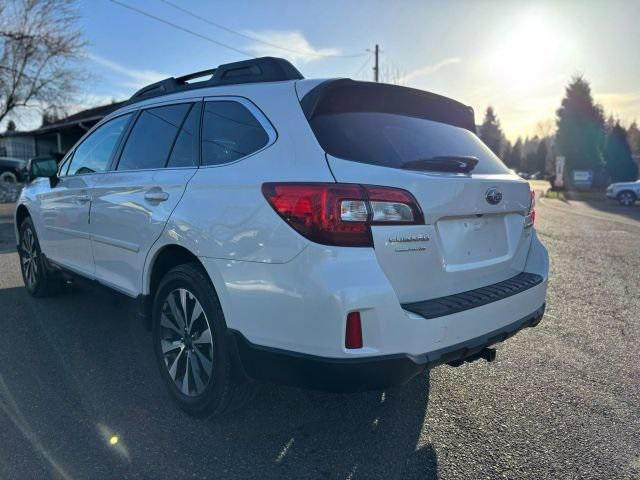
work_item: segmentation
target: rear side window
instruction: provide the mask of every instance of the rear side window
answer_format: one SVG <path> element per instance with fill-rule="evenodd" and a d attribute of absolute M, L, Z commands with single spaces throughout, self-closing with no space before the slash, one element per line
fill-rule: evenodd
<path fill-rule="evenodd" d="M 266 146 L 270 138 L 260 123 L 247 108 L 238 102 L 232 101 L 213 101 L 205 103 L 202 131 L 202 165 L 217 165 L 231 162 L 251 154 Z"/>
<path fill-rule="evenodd" d="M 201 103 L 197 103 L 192 106 L 184 122 L 173 147 L 167 166 L 170 167 L 187 167 L 197 165 L 198 157 L 197 133 L 200 122 L 201 107 Z"/>
<path fill-rule="evenodd" d="M 92 173 L 105 171 L 109 163 L 121 136 L 130 121 L 132 114 L 125 114 L 107 122 L 99 127 L 93 132 L 76 148 L 67 171 L 67 175 L 75 175 Z"/>
<path fill-rule="evenodd" d="M 121 155 L 117 170 L 131 170 L 164 168 L 167 162 L 178 133 L 192 105 L 187 103 L 152 108 L 142 111 L 131 131 Z"/>

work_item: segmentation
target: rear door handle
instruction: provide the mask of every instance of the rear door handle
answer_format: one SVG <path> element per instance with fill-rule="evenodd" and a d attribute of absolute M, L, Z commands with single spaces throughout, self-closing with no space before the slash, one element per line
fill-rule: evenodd
<path fill-rule="evenodd" d="M 90 196 L 86 194 L 81 194 L 83 195 L 77 195 L 76 197 L 76 201 L 81 204 L 84 204 L 90 201 Z"/>
<path fill-rule="evenodd" d="M 169 194 L 159 189 L 152 189 L 147 191 L 144 196 L 145 200 L 155 202 L 162 202 L 168 200 Z"/>

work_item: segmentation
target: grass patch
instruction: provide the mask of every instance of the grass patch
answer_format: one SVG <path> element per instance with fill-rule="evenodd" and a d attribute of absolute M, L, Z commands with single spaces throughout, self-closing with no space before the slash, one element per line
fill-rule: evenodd
<path fill-rule="evenodd" d="M 566 200 L 564 193 L 565 192 L 559 191 L 554 191 L 548 190 L 544 196 L 546 198 L 552 199 L 556 199 L 564 201 Z"/>

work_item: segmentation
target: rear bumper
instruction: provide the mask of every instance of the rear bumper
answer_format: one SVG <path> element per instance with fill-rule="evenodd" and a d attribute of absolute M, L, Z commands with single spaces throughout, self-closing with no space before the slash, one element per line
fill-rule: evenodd
<path fill-rule="evenodd" d="M 328 391 L 350 392 L 382 389 L 405 383 L 424 370 L 443 364 L 470 357 L 485 348 L 505 340 L 524 328 L 536 326 L 542 318 L 545 307 L 544 303 L 539 309 L 516 321 L 477 337 L 420 355 L 396 354 L 355 358 L 333 358 L 311 355 L 253 344 L 236 330 L 230 330 L 241 365 L 247 375 L 253 378 L 289 385 Z"/>

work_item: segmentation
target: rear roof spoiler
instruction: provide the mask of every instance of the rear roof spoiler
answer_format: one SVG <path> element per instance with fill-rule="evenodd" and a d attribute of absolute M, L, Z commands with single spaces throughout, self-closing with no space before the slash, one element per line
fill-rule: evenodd
<path fill-rule="evenodd" d="M 188 90 L 216 86 L 235 84 L 269 82 L 304 79 L 302 75 L 291 63 L 284 59 L 273 57 L 263 57 L 221 65 L 215 68 L 199 71 L 176 78 L 171 77 L 144 87 L 131 96 L 128 103 L 133 103 L 155 97 Z M 192 79 L 208 77 L 208 79 L 196 82 L 188 83 Z"/>
<path fill-rule="evenodd" d="M 394 85 L 370 82 L 355 81 L 348 79 L 338 79 L 325 81 L 308 92 L 301 100 L 301 105 L 307 119 L 311 120 L 315 116 L 331 114 L 355 112 L 377 112 L 404 115 L 436 121 L 467 129 L 476 133 L 474 112 L 471 107 L 444 96 L 416 89 Z"/>

